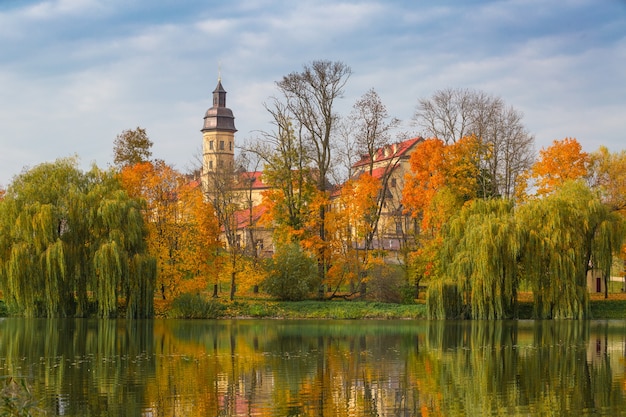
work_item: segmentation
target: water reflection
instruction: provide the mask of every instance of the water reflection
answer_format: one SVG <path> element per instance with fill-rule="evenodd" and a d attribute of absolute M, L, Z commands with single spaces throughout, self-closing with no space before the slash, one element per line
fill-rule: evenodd
<path fill-rule="evenodd" d="M 87 416 L 113 415 L 184 416 L 429 416 L 626 415 L 626 379 L 625 375 L 626 329 L 625 322 L 541 321 L 446 322 L 442 321 L 298 321 L 257 320 L 225 321 L 147 321 L 6 319 L 0 322 L 0 376 L 26 377 L 39 404 L 50 415 Z"/>

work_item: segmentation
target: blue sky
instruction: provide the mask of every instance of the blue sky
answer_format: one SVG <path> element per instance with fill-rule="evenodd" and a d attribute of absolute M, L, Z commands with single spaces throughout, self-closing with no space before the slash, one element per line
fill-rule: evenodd
<path fill-rule="evenodd" d="M 411 121 L 419 98 L 429 97 L 437 90 L 450 87 L 478 89 L 499 97 L 524 115 L 523 123 L 535 137 L 537 150 L 565 137 L 575 137 L 589 153 L 603 144 L 613 151 L 626 149 L 626 0 L 552 0 L 452 1 L 386 0 L 361 1 L 291 0 L 200 1 L 90 0 L 3 0 L 0 6 L 0 184 L 5 186 L 26 167 L 76 154 L 85 169 L 93 163 L 106 168 L 112 161 L 112 142 L 122 130 L 143 126 L 154 143 L 153 155 L 184 171 L 193 167 L 201 145 L 200 128 L 221 68 L 222 83 L 228 92 L 227 103 L 236 116 L 237 142 L 254 140 L 259 131 L 272 130 L 263 103 L 276 94 L 275 81 L 316 59 L 343 61 L 354 71 L 336 110 L 347 115 L 354 101 L 371 88 L 375 88 L 391 114 L 403 121 L 400 131 L 420 134 Z"/>

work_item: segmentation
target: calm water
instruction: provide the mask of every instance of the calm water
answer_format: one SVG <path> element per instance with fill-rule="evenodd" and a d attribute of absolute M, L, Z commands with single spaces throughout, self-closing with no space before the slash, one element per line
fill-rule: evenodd
<path fill-rule="evenodd" d="M 38 406 L 50 415 L 87 416 L 504 416 L 576 416 L 585 415 L 626 416 L 626 322 L 539 322 L 307 321 L 249 320 L 231 321 L 127 321 L 1 319 L 0 325 L 0 383 L 4 386 L 10 375 L 28 383 Z"/>

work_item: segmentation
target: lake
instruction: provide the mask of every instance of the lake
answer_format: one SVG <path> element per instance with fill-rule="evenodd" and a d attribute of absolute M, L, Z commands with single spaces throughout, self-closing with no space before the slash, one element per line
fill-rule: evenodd
<path fill-rule="evenodd" d="M 229 320 L 209 321 L 149 320 L 145 321 L 5 318 L 0 321 L 0 385 L 6 390 L 21 388 L 11 406 L 52 416 L 488 416 L 626 416 L 626 321 L 447 321 L 369 320 L 343 321 Z"/>

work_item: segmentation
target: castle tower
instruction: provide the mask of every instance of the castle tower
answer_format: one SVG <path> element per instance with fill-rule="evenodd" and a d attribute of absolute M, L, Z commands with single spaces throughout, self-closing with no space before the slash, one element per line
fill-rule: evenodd
<path fill-rule="evenodd" d="M 218 79 L 218 83 L 213 93 L 213 106 L 206 111 L 202 130 L 203 136 L 203 185 L 206 187 L 207 176 L 212 173 L 225 172 L 232 172 L 234 165 L 234 135 L 236 131 L 232 110 L 226 107 L 226 92 L 221 83 L 221 79 Z"/>

